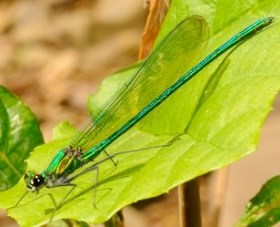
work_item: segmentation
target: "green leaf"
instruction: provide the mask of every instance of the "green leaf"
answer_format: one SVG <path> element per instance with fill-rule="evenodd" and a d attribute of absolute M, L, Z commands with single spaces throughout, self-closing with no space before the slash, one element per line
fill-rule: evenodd
<path fill-rule="evenodd" d="M 24 161 L 29 155 L 33 148 L 43 142 L 42 135 L 40 131 L 39 125 L 34 115 L 28 107 L 20 100 L 3 87 L 0 85 L 0 167 L 1 165 L 0 174 L 0 190 L 5 190 L 11 187 L 17 183 L 25 171 L 27 166 Z"/>
<path fill-rule="evenodd" d="M 256 2 L 246 6 L 244 10 L 230 1 L 224 1 L 218 4 L 214 3 L 200 3 L 174 0 L 162 31 L 171 31 L 172 18 L 185 17 L 181 7 L 188 9 L 187 14 L 198 14 L 197 6 L 202 8 L 199 14 L 206 17 L 209 22 L 212 33 L 208 49 L 205 54 L 215 49 L 233 35 L 260 17 L 275 16 L 277 21 L 263 31 L 248 40 L 227 54 L 217 59 L 139 123 L 109 146 L 106 150 L 110 154 L 122 151 L 153 147 L 166 144 L 171 140 L 175 140 L 170 146 L 133 152 L 117 156 L 118 165 L 114 166 L 110 161 L 101 163 L 98 178 L 98 184 L 96 192 L 96 200 L 94 200 L 94 190 L 96 182 L 96 172 L 90 172 L 81 176 L 73 181 L 78 185 L 54 215 L 54 219 L 68 218 L 97 223 L 104 222 L 118 210 L 126 205 L 142 199 L 153 197 L 166 192 L 177 185 L 213 170 L 226 166 L 253 152 L 258 141 L 261 127 L 267 115 L 271 109 L 272 102 L 280 88 L 280 69 L 278 65 L 280 51 L 279 34 L 280 5 L 269 1 Z M 53 200 L 58 204 L 69 191 L 71 187 L 59 187 L 50 189 L 44 188 L 37 194 L 29 193 L 16 208 L 9 209 L 8 213 L 17 220 L 21 226 L 32 226 L 46 223 L 50 220 L 51 212 L 55 206 Z M 58 150 L 67 145 L 71 137 L 67 139 L 58 139 L 37 148 L 28 161 L 29 169 L 40 172 L 46 168 Z M 137 65 L 126 71 L 119 72 L 105 80 L 97 96 L 89 100 L 90 112 L 96 111 L 119 86 L 124 83 L 126 78 L 138 67 Z M 22 179 L 15 187 L 0 194 L 1 198 L 0 207 L 13 207 L 26 190 Z M 67 134 L 66 130 L 61 127 L 60 135 Z M 96 162 L 107 156 L 103 153 Z M 211 7 L 211 12 L 203 11 Z"/>
<path fill-rule="evenodd" d="M 246 207 L 245 213 L 244 214 L 236 226 L 252 227 L 267 226 L 272 226 L 279 222 L 280 222 L 280 176 L 276 176 L 271 179 L 265 183 L 255 197 L 250 200 Z"/>

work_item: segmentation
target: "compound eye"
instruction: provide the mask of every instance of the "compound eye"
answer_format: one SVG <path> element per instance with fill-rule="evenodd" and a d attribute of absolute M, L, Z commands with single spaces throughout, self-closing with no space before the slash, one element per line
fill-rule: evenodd
<path fill-rule="evenodd" d="M 35 175 L 31 183 L 33 187 L 34 186 L 35 188 L 39 187 L 44 184 L 44 177 L 42 175 L 36 174 L 38 175 Z"/>

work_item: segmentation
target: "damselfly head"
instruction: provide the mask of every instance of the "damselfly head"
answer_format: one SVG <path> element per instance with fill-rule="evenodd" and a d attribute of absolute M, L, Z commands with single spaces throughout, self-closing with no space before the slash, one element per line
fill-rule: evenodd
<path fill-rule="evenodd" d="M 45 179 L 42 175 L 38 174 L 33 173 L 35 172 L 29 171 L 25 173 L 24 178 L 28 191 L 34 192 L 38 191 L 41 187 L 45 185 Z"/>

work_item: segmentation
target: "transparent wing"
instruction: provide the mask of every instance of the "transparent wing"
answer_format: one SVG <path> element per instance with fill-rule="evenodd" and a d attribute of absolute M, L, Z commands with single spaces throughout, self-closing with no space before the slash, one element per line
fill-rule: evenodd
<path fill-rule="evenodd" d="M 109 137 L 129 120 L 143 109 L 152 101 L 175 82 L 186 72 L 197 63 L 207 44 L 209 34 L 207 24 L 204 19 L 198 16 L 193 16 L 184 20 L 173 29 L 162 42 L 158 45 L 144 62 L 137 72 L 131 76 L 129 80 L 115 94 L 94 114 L 93 118 L 86 121 L 79 131 L 74 137 L 70 145 L 73 147 L 80 147 L 85 151 Z"/>

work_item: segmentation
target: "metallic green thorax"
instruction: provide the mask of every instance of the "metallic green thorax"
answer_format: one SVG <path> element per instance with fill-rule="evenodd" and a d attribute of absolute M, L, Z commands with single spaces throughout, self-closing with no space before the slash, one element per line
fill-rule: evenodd
<path fill-rule="evenodd" d="M 81 158 L 82 152 L 80 148 L 78 148 L 74 149 L 70 147 L 67 148 L 59 151 L 52 161 L 48 167 L 44 172 L 45 174 L 50 175 L 54 175 L 58 177 L 70 174 L 83 165 L 86 161 Z"/>

